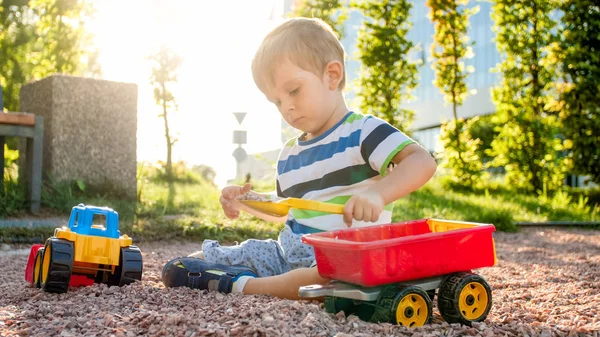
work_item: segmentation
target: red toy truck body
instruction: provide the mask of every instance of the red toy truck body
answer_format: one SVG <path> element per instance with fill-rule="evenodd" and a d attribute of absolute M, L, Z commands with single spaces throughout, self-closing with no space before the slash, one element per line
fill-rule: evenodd
<path fill-rule="evenodd" d="M 491 266 L 496 263 L 495 248 L 492 234 L 495 230 L 494 225 L 430 219 L 423 219 L 406 222 L 320 233 L 304 236 L 302 241 L 314 247 L 318 270 L 320 276 L 363 286 L 374 286 L 441 275 Z"/>
<path fill-rule="evenodd" d="M 491 288 L 482 276 L 475 274 L 471 270 L 496 265 L 495 245 L 492 235 L 496 228 L 489 224 L 431 219 L 424 219 L 398 223 L 340 230 L 304 235 L 302 241 L 313 246 L 319 275 L 334 280 L 326 285 L 310 285 L 299 288 L 299 296 L 303 298 L 324 298 L 325 309 L 332 314 L 343 310 L 346 315 L 354 314 L 364 320 L 374 322 L 389 322 L 409 327 L 421 326 L 430 322 L 433 311 L 433 299 L 437 298 L 439 312 L 448 323 L 469 324 L 485 320 L 492 304 Z"/>

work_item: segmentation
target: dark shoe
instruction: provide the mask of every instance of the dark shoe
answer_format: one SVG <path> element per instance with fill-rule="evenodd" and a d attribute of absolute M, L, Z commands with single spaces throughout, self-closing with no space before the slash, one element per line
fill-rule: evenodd
<path fill-rule="evenodd" d="M 230 293 L 234 282 L 241 276 L 248 276 L 257 277 L 256 273 L 250 268 L 242 266 L 229 266 L 209 263 L 199 258 L 187 257 L 178 257 L 166 263 L 162 272 L 162 278 L 163 284 L 167 287 L 177 287 L 186 286 L 193 289 L 210 290 L 215 290 L 224 293 Z"/>

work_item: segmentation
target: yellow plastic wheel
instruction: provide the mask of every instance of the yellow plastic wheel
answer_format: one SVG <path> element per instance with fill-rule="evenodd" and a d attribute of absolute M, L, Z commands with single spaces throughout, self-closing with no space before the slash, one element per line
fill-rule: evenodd
<path fill-rule="evenodd" d="M 440 287 L 438 294 L 438 308 L 443 318 L 449 323 L 459 323 L 469 325 L 473 322 L 481 322 L 487 317 L 492 305 L 492 298 L 491 289 L 483 277 L 472 273 L 462 272 L 453 274 L 446 278 Z"/>
<path fill-rule="evenodd" d="M 42 268 L 41 275 L 41 284 L 46 284 L 47 282 L 50 267 L 51 255 L 51 245 L 50 247 L 48 242 L 44 249 Z"/>
<path fill-rule="evenodd" d="M 486 311 L 489 301 L 487 291 L 481 283 L 477 282 L 470 282 L 461 290 L 459 297 L 459 310 L 465 318 L 471 321 L 477 321 Z"/>
<path fill-rule="evenodd" d="M 428 295 L 425 291 L 418 287 L 411 286 L 402 289 L 397 294 L 395 298 L 395 319 L 397 324 L 408 327 L 413 327 L 422 326 L 430 322 L 432 311 L 432 304 Z"/>
<path fill-rule="evenodd" d="M 36 252 L 35 262 L 34 260 L 33 281 L 33 283 L 36 288 L 40 288 L 40 275 L 43 256 L 44 249 L 42 248 Z"/>

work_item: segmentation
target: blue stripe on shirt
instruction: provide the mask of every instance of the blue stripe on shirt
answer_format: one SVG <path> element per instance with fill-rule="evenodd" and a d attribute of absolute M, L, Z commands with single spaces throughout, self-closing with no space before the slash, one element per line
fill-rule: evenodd
<path fill-rule="evenodd" d="M 309 234 L 323 232 L 323 230 L 303 225 L 298 222 L 294 219 L 293 218 L 288 220 L 287 219 L 286 225 L 290 227 L 295 234 Z"/>
<path fill-rule="evenodd" d="M 298 169 L 302 167 L 308 166 L 316 162 L 328 159 L 332 157 L 337 153 L 344 152 L 347 148 L 355 147 L 360 145 L 360 139 L 361 131 L 360 129 L 353 132 L 348 136 L 339 138 L 339 140 L 326 144 L 320 145 L 301 151 L 299 154 L 290 156 L 285 160 L 278 162 L 277 171 L 279 175 L 281 175 L 287 172 Z"/>

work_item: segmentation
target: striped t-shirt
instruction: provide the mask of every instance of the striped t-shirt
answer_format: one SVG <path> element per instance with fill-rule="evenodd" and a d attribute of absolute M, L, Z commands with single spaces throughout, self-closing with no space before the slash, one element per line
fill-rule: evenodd
<path fill-rule="evenodd" d="M 380 180 L 387 172 L 388 166 L 395 155 L 414 141 L 406 135 L 383 120 L 373 116 L 349 112 L 343 119 L 325 133 L 313 139 L 302 141 L 302 135 L 288 141 L 280 153 L 277 165 L 277 196 L 282 197 L 292 197 L 345 205 L 352 195 L 358 194 L 368 189 Z M 291 209 L 286 223 L 295 233 L 303 234 L 347 228 L 343 220 L 343 215 L 296 209 Z M 391 222 L 393 203 L 384 208 L 377 222 L 353 221 L 352 227 L 369 226 Z"/>

